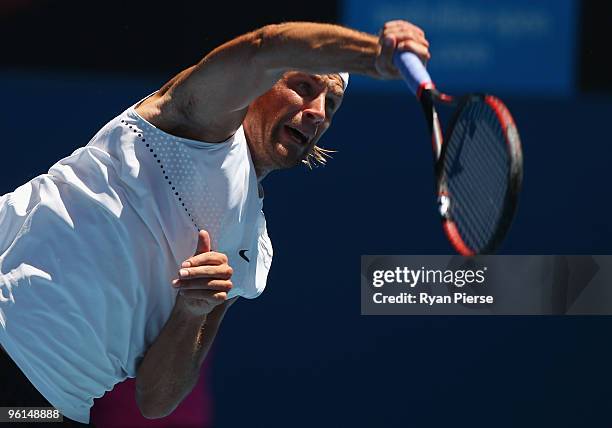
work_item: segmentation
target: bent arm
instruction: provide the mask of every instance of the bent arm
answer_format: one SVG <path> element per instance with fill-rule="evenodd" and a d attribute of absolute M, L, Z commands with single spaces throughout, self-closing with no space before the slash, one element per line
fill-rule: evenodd
<path fill-rule="evenodd" d="M 297 70 L 313 74 L 323 74 L 344 71 L 377 76 L 375 61 L 379 49 L 377 37 L 335 25 L 327 24 L 297 22 L 266 26 L 256 31 L 233 40 L 215 49 L 173 85 L 171 89 L 175 94 L 184 91 L 186 97 L 196 97 L 196 101 L 215 100 L 214 110 L 224 112 L 240 111 L 244 109 L 256 98 L 268 90 L 286 71 Z M 209 98 L 215 94 L 219 98 Z"/>
<path fill-rule="evenodd" d="M 182 297 L 179 293 L 171 315 L 157 338 L 147 352 L 137 371 L 136 388 L 136 402 L 143 416 L 150 419 L 159 418 L 169 415 L 191 391 L 197 382 L 201 366 L 212 344 L 225 313 L 231 302 L 227 301 L 217 307 L 208 315 L 195 316 L 181 303 Z"/>
<path fill-rule="evenodd" d="M 332 24 L 295 22 L 267 26 L 236 38 L 213 50 L 197 64 L 183 71 L 166 84 L 145 106 L 139 106 L 139 112 L 156 125 L 171 132 L 181 132 L 187 136 L 198 136 L 207 141 L 223 141 L 238 129 L 251 102 L 272 87 L 286 71 L 297 70 L 313 74 L 323 74 L 343 71 L 379 77 L 375 64 L 376 58 L 380 51 L 378 37 Z"/>

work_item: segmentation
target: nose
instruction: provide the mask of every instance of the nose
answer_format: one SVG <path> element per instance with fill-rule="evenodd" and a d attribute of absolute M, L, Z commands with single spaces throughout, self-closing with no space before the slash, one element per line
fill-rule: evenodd
<path fill-rule="evenodd" d="M 306 117 L 313 125 L 317 126 L 323 123 L 325 119 L 325 98 L 324 94 L 320 94 L 320 95 L 310 101 L 307 105 L 303 113 Z"/>

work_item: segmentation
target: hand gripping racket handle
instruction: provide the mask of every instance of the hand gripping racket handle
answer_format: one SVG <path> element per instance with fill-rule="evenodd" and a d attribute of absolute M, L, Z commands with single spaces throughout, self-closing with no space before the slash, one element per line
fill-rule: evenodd
<path fill-rule="evenodd" d="M 405 51 L 403 52 L 396 51 L 393 56 L 393 60 L 394 64 L 401 73 L 406 83 L 415 96 L 419 99 L 422 89 L 428 86 L 433 86 L 432 80 L 422 62 L 414 53 Z"/>

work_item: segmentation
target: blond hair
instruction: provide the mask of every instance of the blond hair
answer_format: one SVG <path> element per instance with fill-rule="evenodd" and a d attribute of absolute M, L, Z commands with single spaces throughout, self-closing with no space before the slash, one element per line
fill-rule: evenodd
<path fill-rule="evenodd" d="M 313 148 L 302 161 L 309 169 L 313 169 L 315 167 L 322 166 L 326 165 L 328 159 L 332 158 L 332 153 L 336 153 L 338 151 L 323 148 L 316 145 Z"/>

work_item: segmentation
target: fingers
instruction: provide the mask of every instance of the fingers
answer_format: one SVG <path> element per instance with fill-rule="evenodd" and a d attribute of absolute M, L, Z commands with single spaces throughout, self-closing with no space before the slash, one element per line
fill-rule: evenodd
<path fill-rule="evenodd" d="M 379 44 L 381 45 L 381 49 L 379 57 L 381 63 L 384 68 L 384 72 L 388 74 L 394 74 L 393 59 L 393 54 L 395 50 L 396 46 L 396 38 L 392 35 L 388 35 L 386 36 L 381 36 L 379 40 Z"/>
<path fill-rule="evenodd" d="M 204 265 L 186 268 L 181 267 L 179 271 L 179 278 L 181 279 L 210 278 L 227 279 L 231 278 L 233 273 L 233 269 L 226 263 L 218 265 Z"/>
<path fill-rule="evenodd" d="M 198 239 L 196 252 L 195 254 L 205 253 L 211 251 L 211 242 L 210 237 L 207 231 L 205 230 L 200 230 L 198 234 Z"/>
<path fill-rule="evenodd" d="M 403 42 L 412 41 L 416 44 L 421 45 L 427 48 L 429 47 L 429 43 L 427 39 L 423 36 L 419 34 L 415 34 L 414 32 L 410 31 L 402 31 L 395 34 L 395 37 L 402 41 L 398 44 L 398 48 Z"/>
<path fill-rule="evenodd" d="M 198 240 L 195 254 L 182 263 L 178 273 L 179 278 L 172 280 L 172 286 L 178 290 L 178 296 L 177 301 L 195 315 L 202 315 L 211 313 L 213 309 L 227 300 L 227 294 L 232 288 L 232 283 L 230 279 L 233 274 L 233 270 L 228 264 L 228 259 L 225 254 L 211 251 L 211 239 L 207 231 L 201 229 L 198 234 Z"/>
<path fill-rule="evenodd" d="M 424 31 L 419 27 L 409 22 L 402 20 L 394 20 L 384 23 L 383 30 L 387 29 L 389 30 L 406 29 L 410 29 L 416 33 L 424 37 Z"/>
<path fill-rule="evenodd" d="M 381 38 L 394 37 L 397 42 L 397 49 L 413 51 L 416 54 L 423 60 L 427 60 L 431 57 L 428 50 L 429 46 L 429 43 L 425 37 L 424 31 L 420 28 L 406 21 L 397 20 L 388 22 L 384 25 L 381 31 Z"/>
<path fill-rule="evenodd" d="M 233 286 L 230 279 L 233 274 L 233 269 L 227 264 L 216 266 L 200 266 L 188 269 L 182 268 L 179 272 L 179 278 L 172 281 L 173 288 L 188 289 L 198 289 L 215 290 L 229 292 Z"/>
<path fill-rule="evenodd" d="M 228 259 L 225 254 L 211 251 L 203 253 L 194 255 L 182 263 L 181 268 L 187 268 L 199 266 L 204 265 L 219 265 L 228 263 Z"/>
<path fill-rule="evenodd" d="M 393 63 L 393 53 L 397 50 L 414 52 L 425 64 L 431 57 L 429 50 L 429 44 L 422 29 L 408 22 L 400 20 L 386 22 L 381 30 L 379 40 L 380 47 L 380 52 L 376 62 L 376 66 L 383 78 L 388 77 L 398 77 L 399 74 Z"/>
<path fill-rule="evenodd" d="M 231 280 L 212 279 L 208 278 L 201 278 L 203 279 L 185 280 L 176 279 L 172 281 L 172 286 L 181 290 L 210 290 L 227 292 L 231 291 L 233 285 Z"/>
<path fill-rule="evenodd" d="M 173 288 L 178 288 L 181 293 L 185 291 L 210 291 L 227 293 L 231 290 L 232 286 L 231 278 L 233 274 L 233 270 L 228 263 L 228 257 L 222 253 L 211 251 L 210 246 L 210 237 L 207 231 L 201 229 L 198 234 L 198 240 L 197 249 L 195 255 L 189 258 L 182 263 L 178 273 L 178 278 L 171 281 Z"/>
<path fill-rule="evenodd" d="M 417 43 L 413 41 L 406 41 L 398 44 L 398 50 L 403 51 L 409 51 L 415 53 L 421 60 L 425 64 L 431 57 L 427 47 L 422 44 Z"/>

